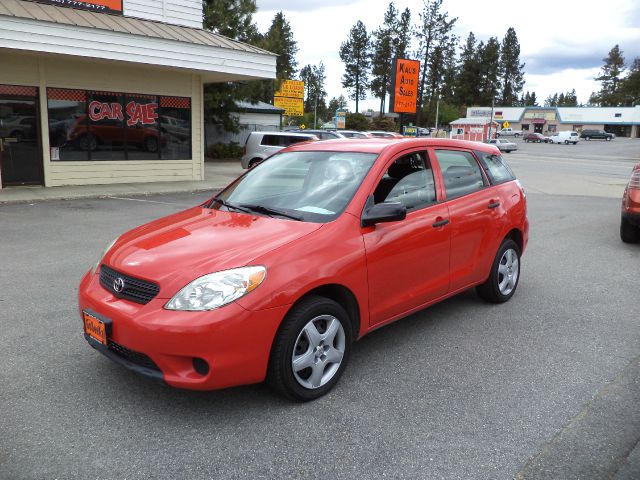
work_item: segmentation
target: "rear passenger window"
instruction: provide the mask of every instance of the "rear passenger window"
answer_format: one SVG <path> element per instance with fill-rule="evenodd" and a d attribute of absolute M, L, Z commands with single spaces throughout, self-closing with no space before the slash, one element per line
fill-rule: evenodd
<path fill-rule="evenodd" d="M 261 145 L 270 146 L 281 146 L 283 147 L 287 145 L 285 145 L 283 136 L 279 135 L 264 135 L 261 142 Z"/>
<path fill-rule="evenodd" d="M 433 173 L 426 152 L 418 152 L 402 157 L 394 161 L 384 175 L 374 192 L 374 203 L 384 203 L 397 202 L 401 203 L 410 211 L 421 208 L 436 202 L 436 193 Z"/>
<path fill-rule="evenodd" d="M 478 151 L 476 151 L 476 155 L 480 158 L 481 163 L 490 180 L 493 185 L 503 183 L 514 180 L 516 178 L 512 171 L 501 156 Z"/>
<path fill-rule="evenodd" d="M 445 186 L 447 201 L 456 198 L 481 190 L 485 185 L 483 177 L 479 166 L 472 154 L 470 152 L 447 150 L 436 150 L 436 156 L 441 169 Z"/>

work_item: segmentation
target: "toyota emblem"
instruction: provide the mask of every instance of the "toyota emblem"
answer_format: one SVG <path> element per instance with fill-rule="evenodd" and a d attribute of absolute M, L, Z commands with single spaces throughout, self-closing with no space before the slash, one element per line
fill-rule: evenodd
<path fill-rule="evenodd" d="M 120 293 L 124 290 L 125 284 L 124 279 L 120 277 L 118 277 L 114 280 L 113 284 L 113 288 L 115 292 Z"/>

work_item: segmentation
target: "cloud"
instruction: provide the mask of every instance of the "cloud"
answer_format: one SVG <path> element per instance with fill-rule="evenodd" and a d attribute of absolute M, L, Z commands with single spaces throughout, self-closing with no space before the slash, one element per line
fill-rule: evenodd
<path fill-rule="evenodd" d="M 281 0 L 260 0 L 256 2 L 259 11 L 269 10 L 286 12 L 289 11 L 300 11 L 298 12 L 313 11 L 322 8 L 341 6 L 345 6 L 354 3 L 358 3 L 359 0 L 308 0 L 304 0 L 293 2 L 288 2 L 285 6 Z"/>
<path fill-rule="evenodd" d="M 539 75 L 557 73 L 567 69 L 588 69 L 601 67 L 603 63 L 602 59 L 604 55 L 590 51 L 556 51 L 552 52 L 546 51 L 542 51 L 524 58 L 525 64 L 525 72 L 535 75 Z"/>

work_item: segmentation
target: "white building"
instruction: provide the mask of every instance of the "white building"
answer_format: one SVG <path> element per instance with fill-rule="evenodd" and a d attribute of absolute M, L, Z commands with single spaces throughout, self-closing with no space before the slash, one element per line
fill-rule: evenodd
<path fill-rule="evenodd" d="M 0 161 L 1 185 L 32 184 L 48 186 L 202 179 L 204 175 L 203 102 L 203 85 L 207 83 L 275 78 L 275 54 L 202 30 L 202 0 L 0 0 Z"/>
<path fill-rule="evenodd" d="M 502 125 L 507 121 L 513 129 L 547 134 L 559 131 L 580 131 L 586 129 L 599 129 L 614 133 L 619 136 L 640 138 L 640 106 L 632 107 L 498 107 L 493 108 L 493 119 Z M 491 107 L 468 107 L 467 112 L 467 117 L 491 117 Z"/>

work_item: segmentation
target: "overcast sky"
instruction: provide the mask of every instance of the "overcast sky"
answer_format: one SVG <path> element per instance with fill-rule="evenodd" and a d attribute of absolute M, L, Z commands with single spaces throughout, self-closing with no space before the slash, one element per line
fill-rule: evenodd
<path fill-rule="evenodd" d="M 509 26 L 515 28 L 521 47 L 521 61 L 525 63 L 525 91 L 535 91 L 541 105 L 548 94 L 576 89 L 579 102 L 586 102 L 591 92 L 599 89 L 599 84 L 592 79 L 599 74 L 603 59 L 615 44 L 619 44 L 629 65 L 635 57 L 640 57 L 640 0 L 583 0 L 579 2 L 563 0 L 525 7 L 515 2 L 482 2 L 470 0 L 444 0 L 443 8 L 452 17 L 458 17 L 455 32 L 465 40 L 471 30 L 480 41 L 496 35 L 501 42 Z M 328 100 L 343 93 L 347 98 L 347 92 L 340 86 L 344 66 L 338 55 L 340 44 L 346 40 L 352 26 L 360 19 L 371 33 L 381 24 L 389 2 L 381 0 L 302 0 L 295 1 L 257 0 L 258 10 L 255 19 L 262 33 L 267 30 L 276 12 L 281 10 L 291 25 L 299 48 L 297 59 L 299 68 L 322 61 L 326 66 Z M 417 23 L 423 7 L 423 1 L 396 0 L 395 4 L 399 11 L 410 8 L 413 22 Z M 369 97 L 360 104 L 360 109 L 378 109 L 380 102 Z M 350 109 L 355 110 L 355 102 L 350 102 Z"/>

